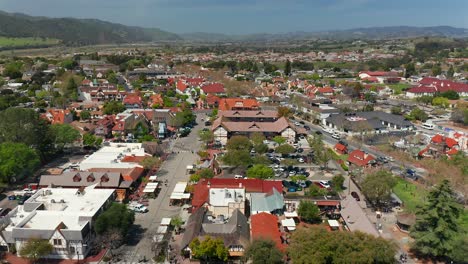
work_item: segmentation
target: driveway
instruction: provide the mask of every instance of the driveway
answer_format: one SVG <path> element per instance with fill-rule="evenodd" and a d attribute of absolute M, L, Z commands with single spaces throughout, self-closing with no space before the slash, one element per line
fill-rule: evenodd
<path fill-rule="evenodd" d="M 201 144 L 198 140 L 198 131 L 204 126 L 198 117 L 198 124 L 187 137 L 171 140 L 169 153 L 173 150 L 174 154 L 169 155 L 168 159 L 163 163 L 160 169 L 156 174 L 160 177 L 161 181 L 168 181 L 167 186 L 161 184 L 161 189 L 156 199 L 150 199 L 148 208 L 150 212 L 143 214 L 137 214 L 133 228 L 131 230 L 130 239 L 127 244 L 118 250 L 120 253 L 119 260 L 112 263 L 136 263 L 146 260 L 150 262 L 154 255 L 152 248 L 152 239 L 162 219 L 166 217 L 170 218 L 179 215 L 181 210 L 181 206 L 170 206 L 169 203 L 171 194 L 177 182 L 182 181 L 188 181 L 189 176 L 186 172 L 186 166 L 190 164 L 194 164 L 198 158 L 196 154 Z"/>

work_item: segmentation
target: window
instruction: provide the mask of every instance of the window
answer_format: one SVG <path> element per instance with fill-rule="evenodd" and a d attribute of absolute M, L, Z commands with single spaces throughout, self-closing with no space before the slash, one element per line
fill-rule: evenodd
<path fill-rule="evenodd" d="M 53 239 L 53 245 L 56 246 L 61 246 L 62 244 L 62 240 L 60 239 Z"/>

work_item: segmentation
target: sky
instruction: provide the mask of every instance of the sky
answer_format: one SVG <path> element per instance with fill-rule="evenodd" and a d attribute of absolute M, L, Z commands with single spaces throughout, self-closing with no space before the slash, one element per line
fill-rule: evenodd
<path fill-rule="evenodd" d="M 279 33 L 301 31 L 309 32 L 380 26 L 433 26 L 444 25 L 468 28 L 468 0 L 0 0 L 0 10 L 8 12 L 17 12 L 33 15 L 61 17 L 94 18 L 129 25 L 148 27 L 155 27 L 175 33 L 203 32 L 233 34 L 268 33 Z"/>

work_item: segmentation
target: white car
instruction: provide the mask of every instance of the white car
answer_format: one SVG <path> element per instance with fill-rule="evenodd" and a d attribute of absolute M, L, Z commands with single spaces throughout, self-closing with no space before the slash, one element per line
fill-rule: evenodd
<path fill-rule="evenodd" d="M 329 187 L 330 189 L 330 185 L 329 181 L 322 180 L 318 182 L 320 183 L 319 184 L 323 187 L 328 189 Z"/>
<path fill-rule="evenodd" d="M 148 212 L 147 206 L 146 208 L 144 205 L 137 203 L 133 202 L 128 205 L 128 207 L 129 209 L 134 211 L 135 212 L 140 213 L 144 213 Z"/>
<path fill-rule="evenodd" d="M 330 136 L 335 139 L 340 139 L 341 138 L 339 134 L 335 132 L 336 133 L 334 133 Z"/>
<path fill-rule="evenodd" d="M 305 162 L 303 158 L 299 158 L 298 161 L 300 163 L 304 163 Z"/>

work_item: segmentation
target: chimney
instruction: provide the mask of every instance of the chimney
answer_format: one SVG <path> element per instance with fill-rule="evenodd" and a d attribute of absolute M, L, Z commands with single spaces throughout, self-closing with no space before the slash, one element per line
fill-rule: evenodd
<path fill-rule="evenodd" d="M 368 155 L 368 152 L 364 152 L 364 159 L 367 159 Z"/>
<path fill-rule="evenodd" d="M 242 182 L 239 182 L 239 188 L 242 188 Z"/>
<path fill-rule="evenodd" d="M 209 189 L 211 185 L 210 181 L 208 181 L 207 186 Z"/>

